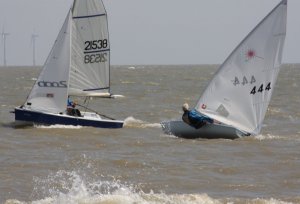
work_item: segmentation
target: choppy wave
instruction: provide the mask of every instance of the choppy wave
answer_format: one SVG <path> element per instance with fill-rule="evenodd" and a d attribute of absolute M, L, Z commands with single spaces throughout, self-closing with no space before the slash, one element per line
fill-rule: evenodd
<path fill-rule="evenodd" d="M 253 137 L 258 140 L 270 140 L 277 139 L 281 139 L 284 137 L 269 134 L 263 135 L 261 134 Z"/>
<path fill-rule="evenodd" d="M 129 117 L 125 119 L 124 123 L 124 127 L 142 128 L 161 128 L 161 124 L 159 123 L 150 123 L 140 120 L 136 119 L 133 117 Z"/>
<path fill-rule="evenodd" d="M 122 84 L 135 84 L 136 82 L 131 81 L 127 80 L 129 81 L 121 81 Z"/>
<path fill-rule="evenodd" d="M 127 184 L 123 184 L 119 181 L 87 181 L 76 172 L 60 171 L 52 175 L 50 175 L 45 179 L 35 178 L 35 187 L 32 196 L 37 198 L 29 202 L 21 201 L 14 199 L 7 200 L 4 204 L 25 204 L 29 203 L 36 204 L 51 204 L 55 203 L 64 204 L 123 204 L 203 204 L 201 203 L 210 204 L 234 203 L 263 204 L 289 204 L 293 202 L 283 201 L 271 198 L 269 199 L 258 199 L 260 198 L 252 199 L 230 198 L 215 199 L 204 193 L 202 194 L 177 194 L 155 193 L 152 191 L 146 193 L 134 186 Z"/>
<path fill-rule="evenodd" d="M 279 140 L 284 141 L 282 140 L 289 141 L 299 141 L 300 139 L 299 135 L 281 135 L 265 134 L 266 135 L 261 134 L 253 137 L 255 138 L 253 139 L 260 140 Z M 299 132 L 295 134 L 300 134 L 300 132 Z"/>
<path fill-rule="evenodd" d="M 195 194 L 183 195 L 177 195 L 155 194 L 143 194 L 122 195 L 112 194 L 110 195 L 103 195 L 95 196 L 88 198 L 79 198 L 79 196 L 76 198 L 62 198 L 62 199 L 58 197 L 52 198 L 51 197 L 40 200 L 30 202 L 26 202 L 15 200 L 6 200 L 5 204 L 51 204 L 55 203 L 64 204 L 117 204 L 245 204 L 243 203 L 252 204 L 293 204 L 298 202 L 293 202 L 278 200 L 273 198 L 267 199 L 219 199 L 221 200 L 214 199 L 205 194 L 201 194 L 199 195 Z"/>

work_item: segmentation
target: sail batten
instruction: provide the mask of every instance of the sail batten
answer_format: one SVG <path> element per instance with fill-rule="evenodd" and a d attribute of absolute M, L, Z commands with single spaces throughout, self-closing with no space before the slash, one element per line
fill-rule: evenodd
<path fill-rule="evenodd" d="M 106 49 L 104 50 L 99 50 L 89 51 L 85 51 L 84 54 L 95 53 L 106 52 L 110 51 L 110 49 Z"/>
<path fill-rule="evenodd" d="M 99 14 L 84 16 L 74 16 L 73 19 L 87 18 L 91 18 L 96 17 L 105 16 L 106 15 L 104 12 L 103 14 Z"/>
<path fill-rule="evenodd" d="M 100 88 L 88 89 L 82 90 L 85 91 L 94 91 L 106 89 L 109 89 L 109 87 L 103 87 L 105 88 Z"/>

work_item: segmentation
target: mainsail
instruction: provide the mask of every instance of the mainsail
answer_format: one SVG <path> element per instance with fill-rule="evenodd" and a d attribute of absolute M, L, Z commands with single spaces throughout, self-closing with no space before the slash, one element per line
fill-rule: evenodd
<path fill-rule="evenodd" d="M 282 53 L 286 32 L 287 4 L 287 0 L 282 0 L 250 33 L 237 47 L 219 68 L 212 80 L 201 96 L 195 108 L 200 112 L 223 123 L 234 127 L 240 130 L 253 134 L 257 134 L 260 132 L 265 115 L 275 86 L 281 63 Z"/>
<path fill-rule="evenodd" d="M 71 38 L 71 64 L 69 88 L 69 95 L 84 96 L 98 96 L 109 95 L 109 89 L 110 83 L 109 79 L 110 75 L 110 48 L 108 28 L 107 17 L 106 11 L 101 0 L 75 0 L 73 6 L 73 10 Z"/>
<path fill-rule="evenodd" d="M 70 11 L 60 31 L 52 49 L 45 63 L 42 71 L 39 76 L 30 93 L 25 104 L 25 106 L 35 110 L 46 112 L 50 112 L 55 113 L 62 112 L 66 109 L 67 94 L 68 82 L 69 78 L 70 56 L 70 30 L 72 14 Z"/>

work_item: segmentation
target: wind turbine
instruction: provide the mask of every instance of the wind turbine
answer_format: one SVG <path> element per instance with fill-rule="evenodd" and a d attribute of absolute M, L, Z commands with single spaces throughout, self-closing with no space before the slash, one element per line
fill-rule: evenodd
<path fill-rule="evenodd" d="M 33 50 L 33 66 L 36 66 L 36 63 L 35 56 L 36 58 L 35 53 L 36 37 L 37 39 L 38 35 L 36 34 L 32 34 L 31 37 L 31 43 L 33 48 L 32 52 Z"/>
<path fill-rule="evenodd" d="M 6 39 L 9 34 L 10 36 L 10 33 L 6 33 L 4 27 L 3 27 L 1 35 L 2 37 L 3 42 L 4 42 L 3 48 L 4 52 L 3 50 L 3 56 L 4 64 L 2 65 L 7 66 L 6 53 Z"/>

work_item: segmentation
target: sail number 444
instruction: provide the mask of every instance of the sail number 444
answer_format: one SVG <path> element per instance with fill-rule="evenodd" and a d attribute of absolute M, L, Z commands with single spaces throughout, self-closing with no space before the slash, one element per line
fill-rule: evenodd
<path fill-rule="evenodd" d="M 253 76 L 250 78 L 249 79 L 245 76 L 244 76 L 241 81 L 238 77 L 233 78 L 235 79 L 233 80 L 232 81 L 233 85 L 236 86 L 241 85 L 245 86 L 247 84 L 252 84 L 256 83 L 256 80 L 254 76 Z M 250 93 L 250 94 L 255 95 L 257 93 L 262 93 L 262 92 L 271 90 L 271 82 L 269 82 L 266 86 L 263 84 L 262 83 L 259 87 L 255 86 L 252 89 Z"/>
<path fill-rule="evenodd" d="M 255 86 L 253 87 L 250 93 L 251 94 L 255 95 L 257 93 L 262 93 L 262 92 L 271 90 L 271 82 L 269 82 L 266 86 L 265 88 L 264 84 L 261 84 L 258 88 Z"/>

